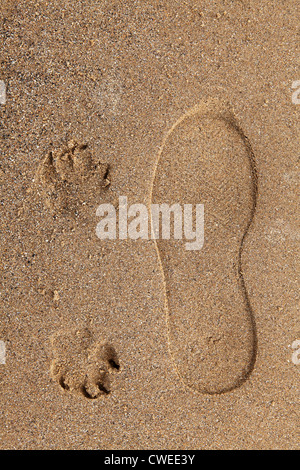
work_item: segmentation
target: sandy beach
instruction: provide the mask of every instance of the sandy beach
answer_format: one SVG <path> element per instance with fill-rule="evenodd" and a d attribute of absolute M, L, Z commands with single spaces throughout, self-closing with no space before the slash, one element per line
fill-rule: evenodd
<path fill-rule="evenodd" d="M 300 360 L 299 285 L 299 115 L 300 107 L 299 4 L 293 0 L 133 1 L 3 0 L 0 9 L 0 184 L 1 199 L 0 240 L 0 449 L 194 450 L 199 449 L 299 449 L 299 382 Z M 125 233 L 120 221 L 121 200 L 129 207 L 138 204 L 150 210 L 152 204 L 200 205 L 204 208 L 204 242 L 192 246 L 189 238 L 154 239 L 153 231 L 135 238 L 130 210 Z M 100 239 L 99 216 L 110 209 L 118 216 L 112 230 L 118 235 Z"/>

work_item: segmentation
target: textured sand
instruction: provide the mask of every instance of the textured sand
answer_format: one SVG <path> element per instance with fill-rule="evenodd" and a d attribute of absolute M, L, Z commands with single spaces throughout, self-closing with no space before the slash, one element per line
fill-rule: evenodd
<path fill-rule="evenodd" d="M 290 449 L 299 447 L 299 365 L 293 364 L 291 344 L 300 337 L 299 310 L 299 106 L 292 102 L 292 83 L 299 79 L 299 7 L 295 1 L 226 0 L 193 2 L 35 1 L 17 1 L 1 1 L 0 79 L 7 84 L 7 103 L 0 105 L 1 256 L 0 260 L 1 282 L 0 340 L 6 345 L 5 365 L 1 342 L 0 381 L 0 447 L 4 449 Z M 128 203 L 149 203 L 151 196 L 159 199 L 173 195 L 183 201 L 186 197 L 209 206 L 224 228 L 205 251 L 176 259 L 177 244 L 162 246 L 151 240 L 100 241 L 96 236 L 96 207 L 103 202 L 117 204 L 119 196 L 128 196 Z M 187 122 L 162 146 L 173 125 L 193 108 L 211 100 L 228 105 L 240 132 L 216 123 L 215 117 L 196 133 L 200 118 Z M 227 276 L 229 263 L 239 263 L 236 246 L 226 237 L 227 220 L 239 220 L 237 234 L 239 247 L 250 216 L 252 221 L 243 246 L 240 268 Z M 215 308 L 223 310 L 220 331 L 207 325 Z M 249 323 L 249 306 L 238 285 L 241 270 L 256 327 Z M 200 336 L 207 346 L 202 372 L 197 362 L 204 359 L 196 349 Z M 255 213 L 253 217 L 253 169 L 246 158 L 250 151 L 255 160 Z M 202 267 L 211 264 L 202 290 L 192 283 L 192 275 L 203 283 Z M 224 141 L 236 159 L 232 165 L 224 164 L 229 154 L 222 152 Z M 224 372 L 219 358 L 224 354 L 233 368 Z M 210 151 L 223 158 L 221 166 L 216 158 L 208 165 Z M 220 373 L 213 375 L 212 360 L 220 366 Z M 230 335 L 230 324 L 233 329 L 232 344 L 225 341 Z M 215 233 L 209 220 L 208 233 Z M 183 317 L 188 304 L 189 314 Z"/>

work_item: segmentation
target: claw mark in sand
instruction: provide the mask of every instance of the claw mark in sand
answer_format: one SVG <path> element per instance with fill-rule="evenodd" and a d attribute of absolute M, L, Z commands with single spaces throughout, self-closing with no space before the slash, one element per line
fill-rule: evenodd
<path fill-rule="evenodd" d="M 88 328 L 79 330 L 56 333 L 51 339 L 53 354 L 50 370 L 53 380 L 58 383 L 64 391 L 89 399 L 96 399 L 102 396 L 108 396 L 111 392 L 111 379 L 114 372 L 120 371 L 120 363 L 116 351 L 110 344 L 95 342 Z"/>
<path fill-rule="evenodd" d="M 95 205 L 99 204 L 99 196 L 102 190 L 106 188 L 110 185 L 109 173 L 110 169 L 109 165 L 94 158 L 88 149 L 87 144 L 77 142 L 76 140 L 70 140 L 66 147 L 60 150 L 49 152 L 47 156 L 43 159 L 38 169 L 36 177 L 36 182 L 47 207 L 54 212 L 59 212 L 66 211 L 71 214 L 76 212 L 80 206 L 91 203 Z"/>

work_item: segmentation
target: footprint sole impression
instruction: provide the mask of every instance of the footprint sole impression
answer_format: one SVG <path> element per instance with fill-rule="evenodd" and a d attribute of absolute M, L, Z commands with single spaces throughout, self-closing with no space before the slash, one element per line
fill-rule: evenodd
<path fill-rule="evenodd" d="M 207 394 L 219 394 L 233 390 L 245 383 L 254 368 L 257 346 L 255 322 L 243 273 L 243 252 L 255 211 L 257 194 L 257 180 L 254 155 L 250 143 L 239 126 L 228 104 L 212 99 L 195 107 L 181 117 L 171 128 L 164 139 L 158 155 L 153 181 L 150 204 L 204 204 L 204 244 L 201 250 L 185 250 L 185 240 L 165 240 L 158 238 L 155 242 L 163 274 L 166 301 L 165 308 L 167 320 L 169 349 L 176 371 L 186 387 Z"/>

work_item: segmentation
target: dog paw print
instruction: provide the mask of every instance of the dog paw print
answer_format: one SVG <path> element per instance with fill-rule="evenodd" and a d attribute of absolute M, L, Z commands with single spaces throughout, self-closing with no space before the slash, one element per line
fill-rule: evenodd
<path fill-rule="evenodd" d="M 100 397 L 106 396 L 111 393 L 111 379 L 113 374 L 119 371 L 120 367 L 119 361 L 115 349 L 107 343 L 95 342 L 89 329 L 82 329 L 66 332 L 60 332 L 54 335 L 51 339 L 53 354 L 50 370 L 52 378 L 64 391 L 89 399 L 96 399 Z"/>
<path fill-rule="evenodd" d="M 58 150 L 51 151 L 42 161 L 38 169 L 36 177 L 36 181 L 41 191 L 47 207 L 54 211 L 61 211 L 76 212 L 80 206 L 89 204 L 95 201 L 99 202 L 99 196 L 104 189 L 110 186 L 109 173 L 110 169 L 108 164 L 104 163 L 94 158 L 88 148 L 87 144 L 81 143 L 75 140 L 70 140 L 65 148 Z"/>

